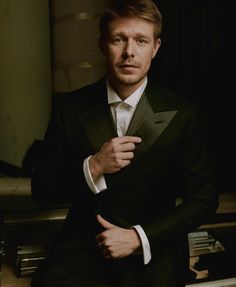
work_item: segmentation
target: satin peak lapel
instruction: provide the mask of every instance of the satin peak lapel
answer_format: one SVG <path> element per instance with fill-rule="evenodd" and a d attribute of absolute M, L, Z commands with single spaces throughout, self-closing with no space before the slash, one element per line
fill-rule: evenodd
<path fill-rule="evenodd" d="M 129 130 L 128 128 L 127 135 L 138 136 L 142 138 L 142 143 L 138 144 L 135 150 L 135 160 L 148 149 L 160 136 L 167 127 L 177 113 L 177 110 L 165 111 L 154 113 L 145 95 L 142 100 L 138 106 L 130 125 Z"/>
<path fill-rule="evenodd" d="M 109 106 L 108 104 L 104 104 L 104 105 L 101 104 L 91 109 L 86 111 L 86 114 L 82 120 L 83 128 L 93 149 L 96 152 L 100 149 L 103 144 L 112 138 L 117 136 L 117 134 L 114 125 L 114 121 L 113 121 Z"/>

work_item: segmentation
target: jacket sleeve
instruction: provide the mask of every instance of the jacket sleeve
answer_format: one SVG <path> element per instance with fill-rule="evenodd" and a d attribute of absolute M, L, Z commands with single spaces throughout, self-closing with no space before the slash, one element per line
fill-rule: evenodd
<path fill-rule="evenodd" d="M 39 203 L 43 205 L 65 204 L 73 202 L 75 200 L 80 200 L 82 201 L 87 199 L 87 197 L 92 196 L 89 190 L 83 174 L 83 162 L 84 158 L 76 156 L 74 157 L 68 157 L 68 150 L 69 148 L 66 142 L 64 127 L 62 121 L 62 114 L 61 110 L 63 106 L 63 96 L 67 95 L 60 95 L 54 103 L 51 115 L 46 132 L 44 137 L 41 155 L 34 168 L 31 179 L 31 187 L 32 197 Z"/>
<path fill-rule="evenodd" d="M 183 239 L 187 234 L 206 222 L 214 215 L 218 205 L 218 194 L 213 159 L 209 152 L 209 148 L 207 145 L 206 134 L 204 130 L 203 119 L 197 108 L 193 114 L 190 124 L 189 124 L 184 138 L 180 161 L 179 170 L 177 171 L 181 190 L 180 190 L 182 202 L 166 214 L 150 223 L 143 226 L 149 240 L 152 252 L 157 254 L 166 250 L 178 241 Z"/>

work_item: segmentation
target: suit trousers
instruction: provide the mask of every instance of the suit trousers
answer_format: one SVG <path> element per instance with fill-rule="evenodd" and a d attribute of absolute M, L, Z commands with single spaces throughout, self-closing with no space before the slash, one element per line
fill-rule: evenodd
<path fill-rule="evenodd" d="M 174 258 L 168 255 L 161 257 L 155 263 L 152 259 L 150 264 L 144 265 L 143 259 L 143 255 L 132 255 L 126 258 L 108 261 L 103 259 L 100 253 L 94 245 L 88 247 L 59 249 L 46 258 L 33 274 L 31 285 L 31 287 L 183 287 L 185 286 L 183 278 L 184 268 L 179 264 L 175 262 Z"/>

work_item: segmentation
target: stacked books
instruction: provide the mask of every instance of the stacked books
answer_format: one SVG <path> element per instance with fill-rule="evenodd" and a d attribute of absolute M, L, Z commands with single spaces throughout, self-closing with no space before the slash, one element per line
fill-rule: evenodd
<path fill-rule="evenodd" d="M 18 277 L 30 275 L 35 271 L 40 263 L 45 259 L 46 255 L 46 247 L 42 245 L 19 245 L 18 247 L 17 245 L 16 256 L 16 264 L 15 266 L 16 270 L 16 274 Z"/>
<path fill-rule="evenodd" d="M 225 249 L 221 242 L 215 238 L 213 233 L 210 233 L 210 231 L 199 231 L 195 232 L 189 233 L 188 237 L 189 243 L 190 253 L 190 257 L 194 256 L 198 256 L 204 254 L 219 252 L 224 251 Z"/>
<path fill-rule="evenodd" d="M 198 230 L 189 234 L 188 237 L 190 253 L 190 258 L 188 280 L 189 284 L 195 283 L 193 285 L 202 283 L 198 286 L 209 286 L 205 284 L 211 282 L 211 281 L 227 279 L 231 278 L 235 278 L 236 274 L 236 269 L 234 263 L 236 259 L 236 227 L 230 228 L 224 228 L 204 230 Z M 221 285 L 224 286 L 235 286 L 233 285 Z"/>

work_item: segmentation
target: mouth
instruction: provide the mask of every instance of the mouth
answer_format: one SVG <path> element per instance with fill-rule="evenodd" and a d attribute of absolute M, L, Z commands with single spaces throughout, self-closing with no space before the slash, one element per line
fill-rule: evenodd
<path fill-rule="evenodd" d="M 119 68 L 125 73 L 128 74 L 132 73 L 139 68 L 138 67 L 137 65 L 127 64 L 121 64 L 120 66 L 119 64 Z"/>
<path fill-rule="evenodd" d="M 138 66 L 137 65 L 129 64 L 122 64 L 118 67 L 123 68 L 138 68 Z"/>

